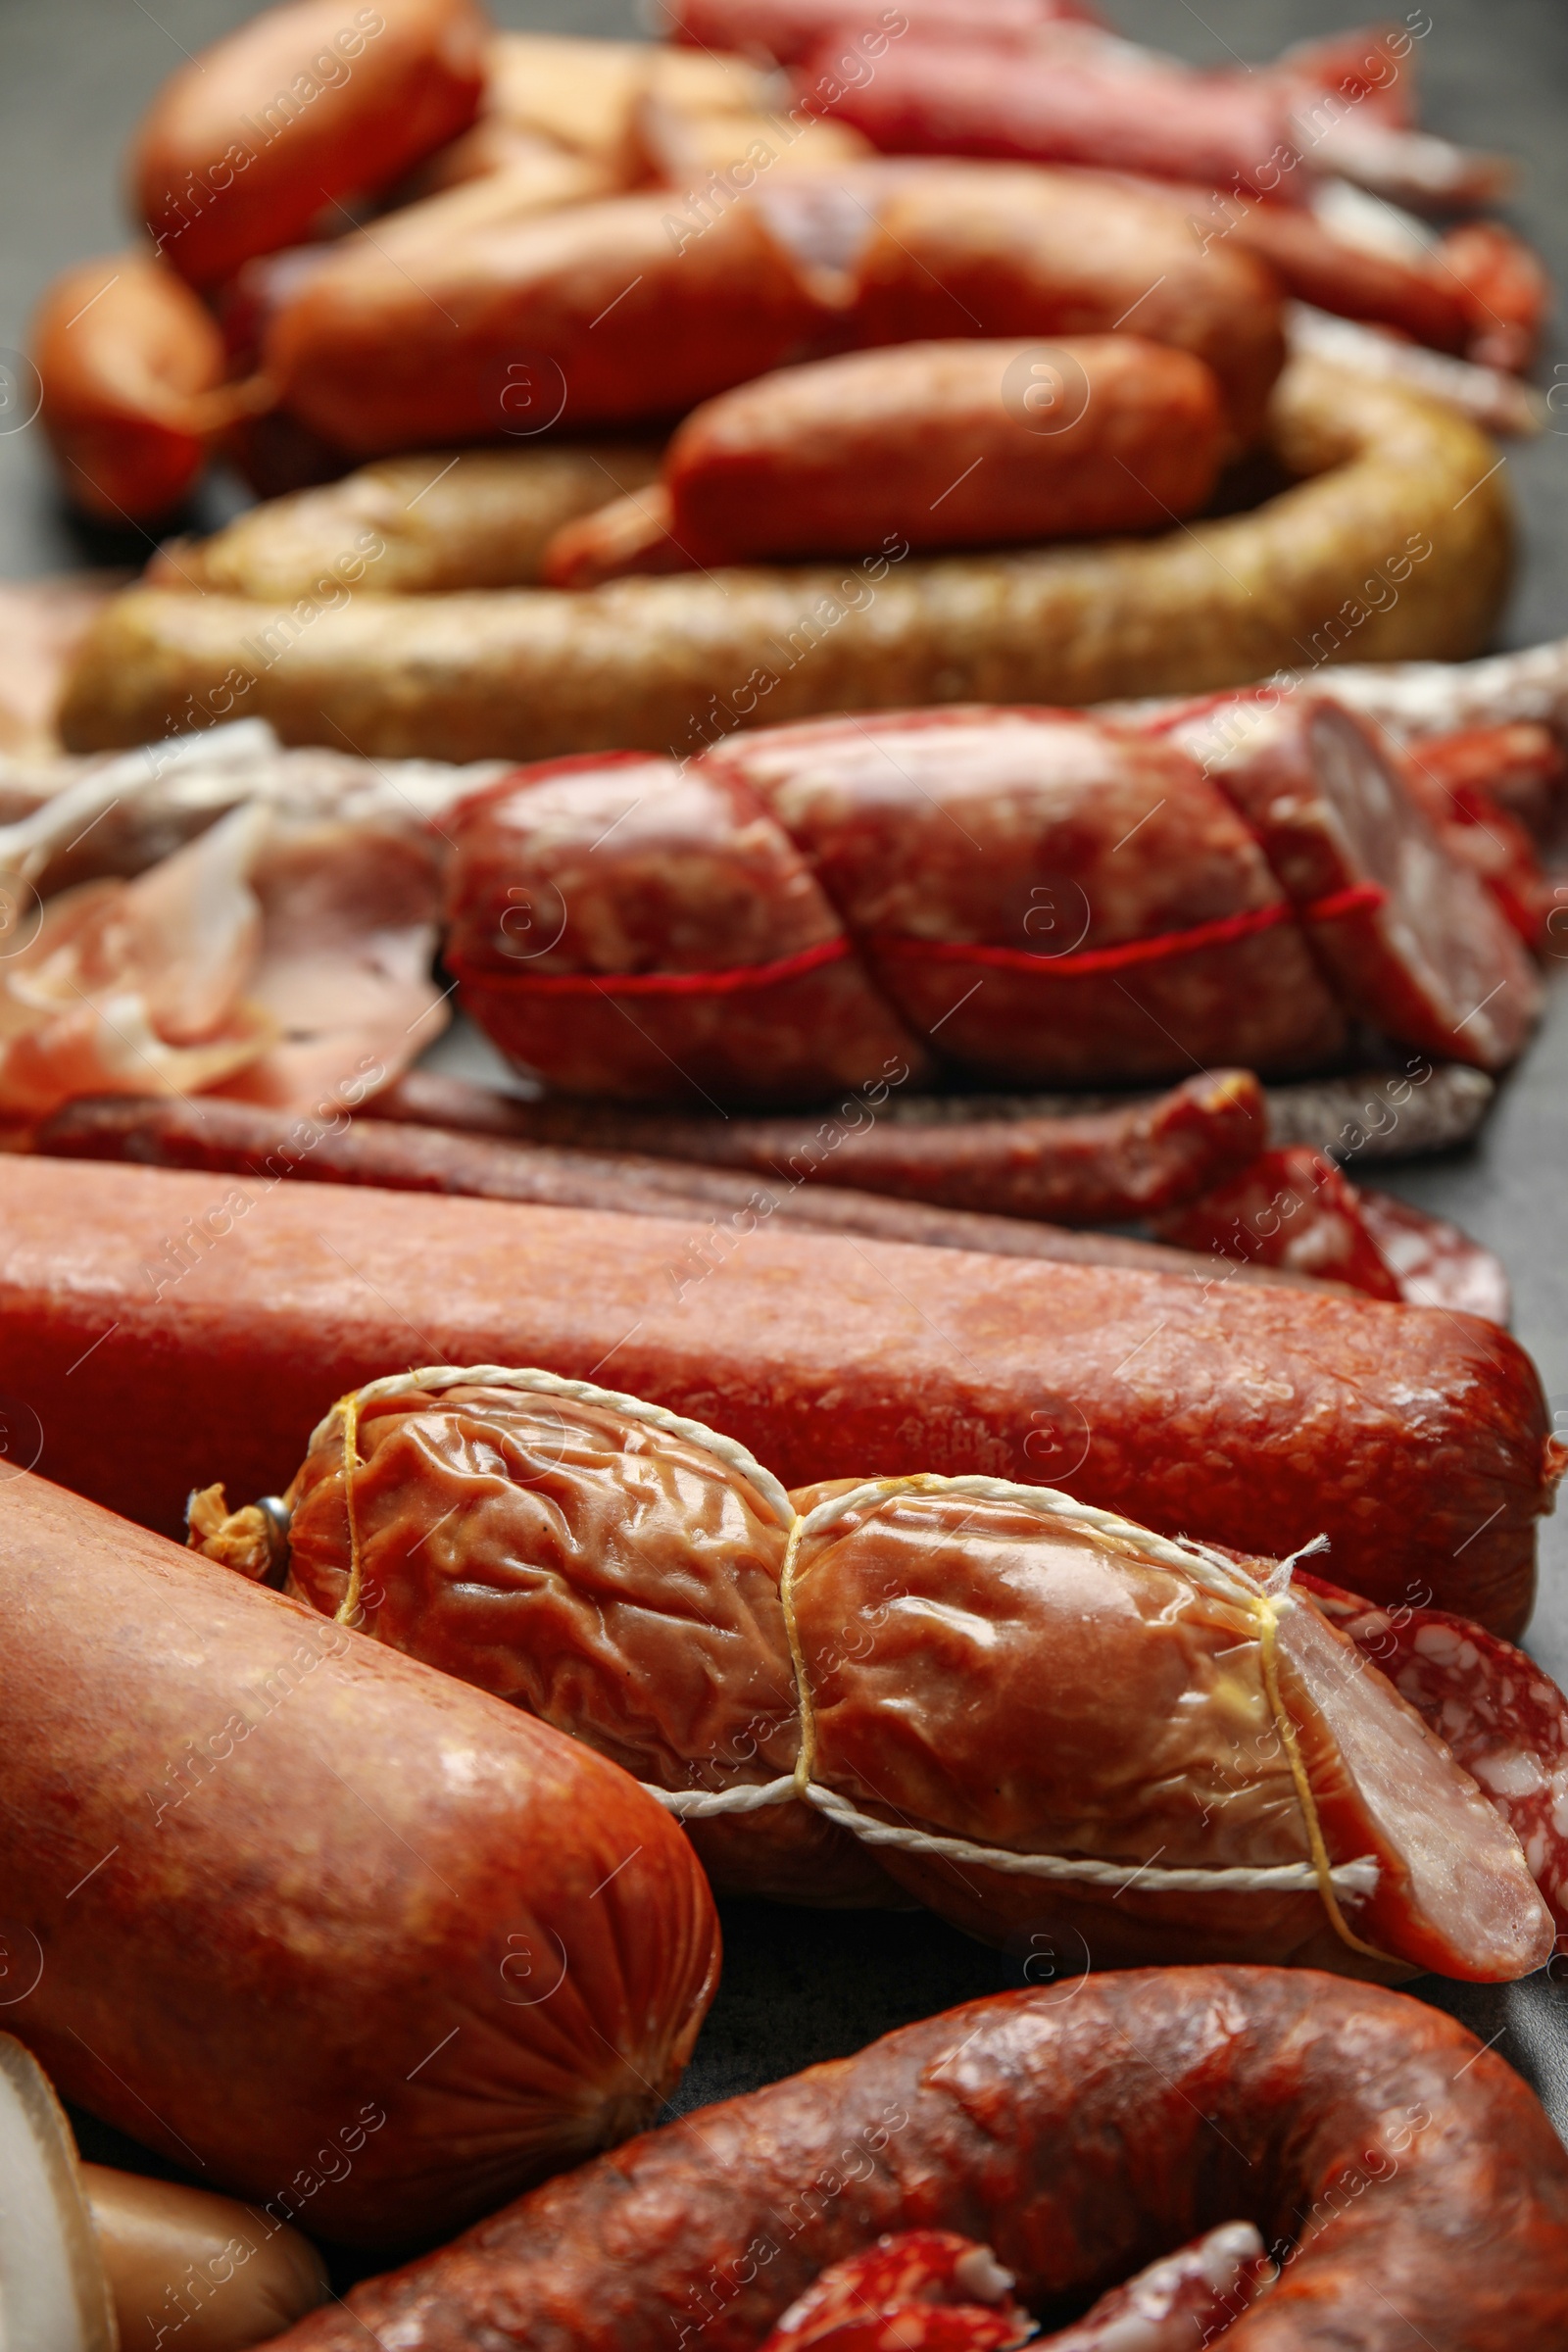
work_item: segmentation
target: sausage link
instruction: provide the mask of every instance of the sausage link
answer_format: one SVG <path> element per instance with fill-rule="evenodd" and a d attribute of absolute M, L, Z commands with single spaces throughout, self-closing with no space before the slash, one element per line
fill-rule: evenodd
<path fill-rule="evenodd" d="M 408 2352 L 649 2352 L 698 2341 L 714 2352 L 747 2352 L 817 2273 L 891 2230 L 944 2227 L 988 2242 L 1048 2325 L 1199 2230 L 1245 2216 L 1254 2221 L 1282 2274 L 1271 2290 L 1225 2333 L 1227 2352 L 1388 2352 L 1416 2339 L 1438 2352 L 1556 2352 L 1568 2324 L 1568 2160 L 1532 2093 L 1503 2061 L 1447 2017 L 1400 1995 L 1307 1973 L 1215 1967 L 1096 1977 L 976 2002 L 886 2036 L 862 2052 L 692 2116 L 536 2192 L 445 2251 L 360 2288 L 279 2340 L 287 2352 L 357 2352 L 374 2334 Z"/>
<path fill-rule="evenodd" d="M 66 271 L 46 292 L 33 318 L 29 340 L 42 386 L 41 416 L 70 500 L 87 513 L 112 521 L 157 519 L 177 506 L 196 485 L 214 434 L 243 412 L 250 396 L 245 390 L 221 391 L 226 359 L 220 329 L 174 272 L 142 255 L 129 252 Z"/>
<path fill-rule="evenodd" d="M 1151 530 L 1201 508 L 1217 479 L 1225 435 L 1215 379 L 1203 362 L 1130 334 L 1062 340 L 1042 365 L 1040 344 L 976 341 L 903 346 L 783 369 L 705 404 L 678 428 L 663 461 L 669 505 L 663 531 L 676 560 L 651 563 L 603 546 L 592 516 L 570 527 L 546 560 L 545 576 L 554 586 L 589 585 L 624 569 L 662 569 L 839 554 L 854 556 L 877 546 L 971 546 Z"/>
<path fill-rule="evenodd" d="M 172 75 L 142 122 L 128 164 L 133 201 L 159 252 L 190 283 L 207 287 L 229 276 L 249 258 L 300 242 L 323 209 L 344 197 L 379 192 L 474 120 L 485 84 L 485 24 L 473 0 L 382 0 L 350 13 L 345 0 L 292 0 L 265 12 Z"/>

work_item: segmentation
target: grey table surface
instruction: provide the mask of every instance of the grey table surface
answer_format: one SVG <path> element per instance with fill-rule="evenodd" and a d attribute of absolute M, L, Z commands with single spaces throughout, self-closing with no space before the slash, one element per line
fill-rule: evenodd
<path fill-rule="evenodd" d="M 0 359 L 24 344 L 29 308 L 53 273 L 124 239 L 118 185 L 122 147 L 143 106 L 180 59 L 255 13 L 243 0 L 0 0 Z M 1016 1980 L 1010 1965 L 925 1915 L 822 1914 L 727 1903 L 725 1982 L 682 2091 L 683 2108 L 754 2086 L 819 2059 L 852 2051 L 892 2027 Z M 1538 1360 L 1563 1435 L 1568 1426 L 1568 983 L 1556 970 L 1549 1015 L 1477 1147 L 1435 1162 L 1378 1170 L 1378 1179 L 1427 1208 L 1454 1218 L 1500 1253 L 1515 1283 L 1517 1333 Z M 1437 0 L 1406 12 L 1396 3 L 1364 16 L 1404 15 L 1413 31 L 1429 127 L 1519 158 L 1522 180 L 1512 216 L 1568 289 L 1568 17 L 1563 0 Z M 1568 632 L 1568 394 L 1554 430 L 1507 452 L 1522 545 L 1517 583 L 1496 643 L 1512 648 Z M 1106 0 L 1120 30 L 1200 62 L 1263 61 L 1294 41 L 1365 21 L 1355 7 L 1307 0 Z M 28 577 L 92 564 L 139 562 L 146 548 L 81 528 L 58 505 L 37 431 L 0 414 L 0 576 Z M 1568 2139 L 1568 1961 L 1517 1986 L 1468 1987 L 1423 1980 L 1414 1989 L 1459 2015 L 1533 2081 Z M 643 29 L 633 0 L 492 0 L 496 20 L 514 27 L 629 38 Z M 1544 1530 L 1542 1594 L 1529 1644 L 1560 1681 L 1568 1682 L 1568 1510 Z M 1539 372 L 1543 384 L 1568 380 L 1568 351 L 1560 323 Z M 87 2151 L 114 2161 L 117 2136 L 83 2119 Z M 209 493 L 206 519 L 218 520 L 233 493 Z"/>

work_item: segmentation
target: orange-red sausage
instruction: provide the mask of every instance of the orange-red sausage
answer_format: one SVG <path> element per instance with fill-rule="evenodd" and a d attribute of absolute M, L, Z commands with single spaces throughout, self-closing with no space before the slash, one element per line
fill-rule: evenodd
<path fill-rule="evenodd" d="M 143 121 L 129 158 L 130 201 L 164 258 L 189 281 L 205 287 L 226 277 L 245 260 L 298 241 L 335 198 L 379 191 L 469 125 L 484 90 L 486 24 L 473 0 L 381 0 L 357 7 L 352 0 L 294 0 L 263 14 L 172 74 Z"/>
<path fill-rule="evenodd" d="M 0 1669 L 0 1876 L 6 1908 L 6 2021 L 68 2096 L 213 2184 L 253 2199 L 273 2229 L 294 2221 L 329 2239 L 387 2247 L 460 2227 L 531 2180 L 637 2129 L 674 2085 L 717 1977 L 718 1936 L 708 1889 L 679 1829 L 630 1778 L 574 1740 L 23 1472 L 4 1484 Z"/>
<path fill-rule="evenodd" d="M 854 555 L 899 542 L 922 548 L 1103 534 L 1159 527 L 1201 507 L 1214 487 L 1227 436 L 1218 384 L 1200 359 L 1131 336 L 1104 335 L 1058 343 L 956 341 L 859 353 L 779 371 L 708 402 L 680 427 L 666 456 L 667 540 L 684 566 L 826 554 Z M 610 510 L 610 543 L 597 515 L 566 525 L 546 557 L 545 578 L 557 586 L 586 585 L 647 562 L 618 559 Z"/>
<path fill-rule="evenodd" d="M 67 496 L 90 514 L 112 520 L 150 519 L 168 513 L 191 491 L 205 465 L 209 438 L 245 406 L 246 394 L 220 392 L 226 367 L 222 339 L 216 322 L 185 284 L 163 265 L 135 252 L 83 264 L 56 280 L 45 294 L 32 322 L 31 348 L 42 385 L 41 417 L 58 461 Z"/>
<path fill-rule="evenodd" d="M 753 207 L 737 204 L 681 243 L 667 224 L 671 199 L 656 195 L 607 200 L 478 231 L 444 252 L 421 256 L 416 271 L 358 241 L 281 299 L 264 335 L 264 365 L 286 408 L 314 430 L 357 455 L 538 429 L 559 419 L 568 429 L 673 413 L 782 363 L 824 325 L 825 314 L 800 268 Z"/>

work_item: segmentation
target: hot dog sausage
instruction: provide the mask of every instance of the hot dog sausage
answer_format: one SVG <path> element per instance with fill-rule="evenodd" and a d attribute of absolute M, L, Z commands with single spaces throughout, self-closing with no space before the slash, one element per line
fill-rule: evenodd
<path fill-rule="evenodd" d="M 0 1565 L 10 1634 L 0 1665 L 8 1737 L 0 1822 L 10 1947 L 35 1956 L 36 1981 L 6 2016 L 68 2095 L 180 2164 L 331 2238 L 384 2245 L 460 2224 L 523 2182 L 646 2120 L 686 2059 L 716 1975 L 716 1932 L 702 1877 L 669 1821 L 619 1773 L 577 1743 L 306 1613 L 24 1472 L 6 1484 Z"/>
<path fill-rule="evenodd" d="M 1568 2317 L 1568 2162 L 1534 2095 L 1500 2058 L 1446 2017 L 1396 1993 L 1304 1973 L 1219 1968 L 1127 1974 L 994 1997 L 894 2033 L 861 2053 L 695 2115 L 535 2193 L 442 2254 L 353 2291 L 345 2308 L 315 2316 L 283 2340 L 287 2352 L 360 2352 L 368 2328 L 411 2352 L 470 2352 L 501 2339 L 530 2352 L 643 2352 L 699 2338 L 714 2352 L 746 2352 L 825 2265 L 914 2222 L 985 2237 L 1016 2279 L 1019 2296 L 1053 2323 L 1197 2230 L 1251 2215 L 1282 2276 L 1225 2337 L 1233 2352 L 1396 2352 L 1412 2328 L 1437 2352 L 1555 2352 Z"/>
<path fill-rule="evenodd" d="M 292 0 L 265 12 L 171 76 L 140 126 L 129 163 L 132 200 L 160 254 L 193 285 L 212 286 L 253 256 L 297 243 L 335 198 L 378 192 L 473 120 L 484 88 L 484 20 L 471 0 L 384 0 L 350 14 L 340 0 Z"/>
<path fill-rule="evenodd" d="M 591 586 L 622 569 L 669 569 L 829 554 L 858 555 L 898 538 L 914 548 L 1081 537 L 1162 527 L 1203 506 L 1217 478 L 1225 433 L 1215 380 L 1201 361 L 1130 335 L 1065 339 L 1042 368 L 1038 345 L 977 341 L 903 346 L 778 371 L 704 405 L 678 428 L 663 461 L 665 560 L 621 562 L 589 516 L 566 528 L 545 559 L 544 577 L 554 586 Z"/>
<path fill-rule="evenodd" d="M 686 759 L 737 725 L 770 724 L 822 711 L 972 701 L 1078 703 L 1240 683 L 1300 661 L 1303 648 L 1393 662 L 1409 654 L 1458 659 L 1481 641 L 1498 610 L 1508 563 L 1508 526 L 1492 446 L 1464 420 L 1390 386 L 1301 361 L 1283 379 L 1272 410 L 1274 445 L 1299 485 L 1247 515 L 1188 526 L 1148 544 L 901 561 L 897 548 L 856 566 L 618 583 L 576 597 L 539 591 L 284 608 L 135 588 L 109 607 L 76 658 L 60 717 L 66 743 L 79 751 L 155 740 L 213 710 L 269 717 L 286 742 L 342 742 L 334 724 L 368 755 L 536 759 L 595 748 L 634 746 Z"/>
<path fill-rule="evenodd" d="M 652 1219 L 282 1184 L 266 1190 L 209 1176 L 0 1155 L 0 1301 L 18 1431 L 36 1431 L 46 1472 L 155 1525 L 177 1530 L 186 1493 L 219 1477 L 244 1495 L 281 1491 L 320 1411 L 352 1385 L 411 1360 L 539 1364 L 573 1377 L 605 1378 L 738 1438 L 792 1484 L 846 1474 L 978 1470 L 1064 1486 L 1148 1524 L 1270 1556 L 1328 1533 L 1335 1573 L 1378 1600 L 1442 1574 L 1440 1601 L 1510 1635 L 1529 1617 L 1537 1518 L 1548 1509 L 1560 1465 L 1537 1373 L 1515 1342 L 1477 1319 L 1256 1286 L 1200 1286 L 1117 1268 L 1024 1263 L 816 1234 L 745 1234 L 695 1283 L 678 1234 Z"/>
<path fill-rule="evenodd" d="M 165 515 L 190 492 L 204 467 L 212 436 L 244 407 L 248 394 L 220 391 L 225 370 L 223 340 L 215 320 L 172 271 L 140 254 L 130 253 L 79 266 L 54 282 L 34 315 L 29 337 L 42 387 L 41 414 L 69 499 L 91 514 L 113 521 L 141 520 Z"/>

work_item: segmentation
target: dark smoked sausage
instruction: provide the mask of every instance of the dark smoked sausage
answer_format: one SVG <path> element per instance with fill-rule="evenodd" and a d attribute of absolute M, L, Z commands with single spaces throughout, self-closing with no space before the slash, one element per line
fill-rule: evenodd
<path fill-rule="evenodd" d="M 1281 2272 L 1274 2285 L 1222 2338 L 1229 2352 L 1557 2352 L 1568 2329 L 1568 2161 L 1533 2095 L 1502 2059 L 1446 2017 L 1397 1994 L 1308 1973 L 1216 1967 L 1095 1977 L 980 2001 L 894 2033 L 862 2052 L 686 2119 L 532 2194 L 440 2254 L 362 2287 L 279 2340 L 287 2352 L 361 2352 L 374 2338 L 403 2352 L 748 2352 L 819 2271 L 892 2230 L 944 2227 L 991 2243 L 1029 2307 L 1056 2326 L 1110 2284 L 1209 2226 L 1252 2218 Z"/>

